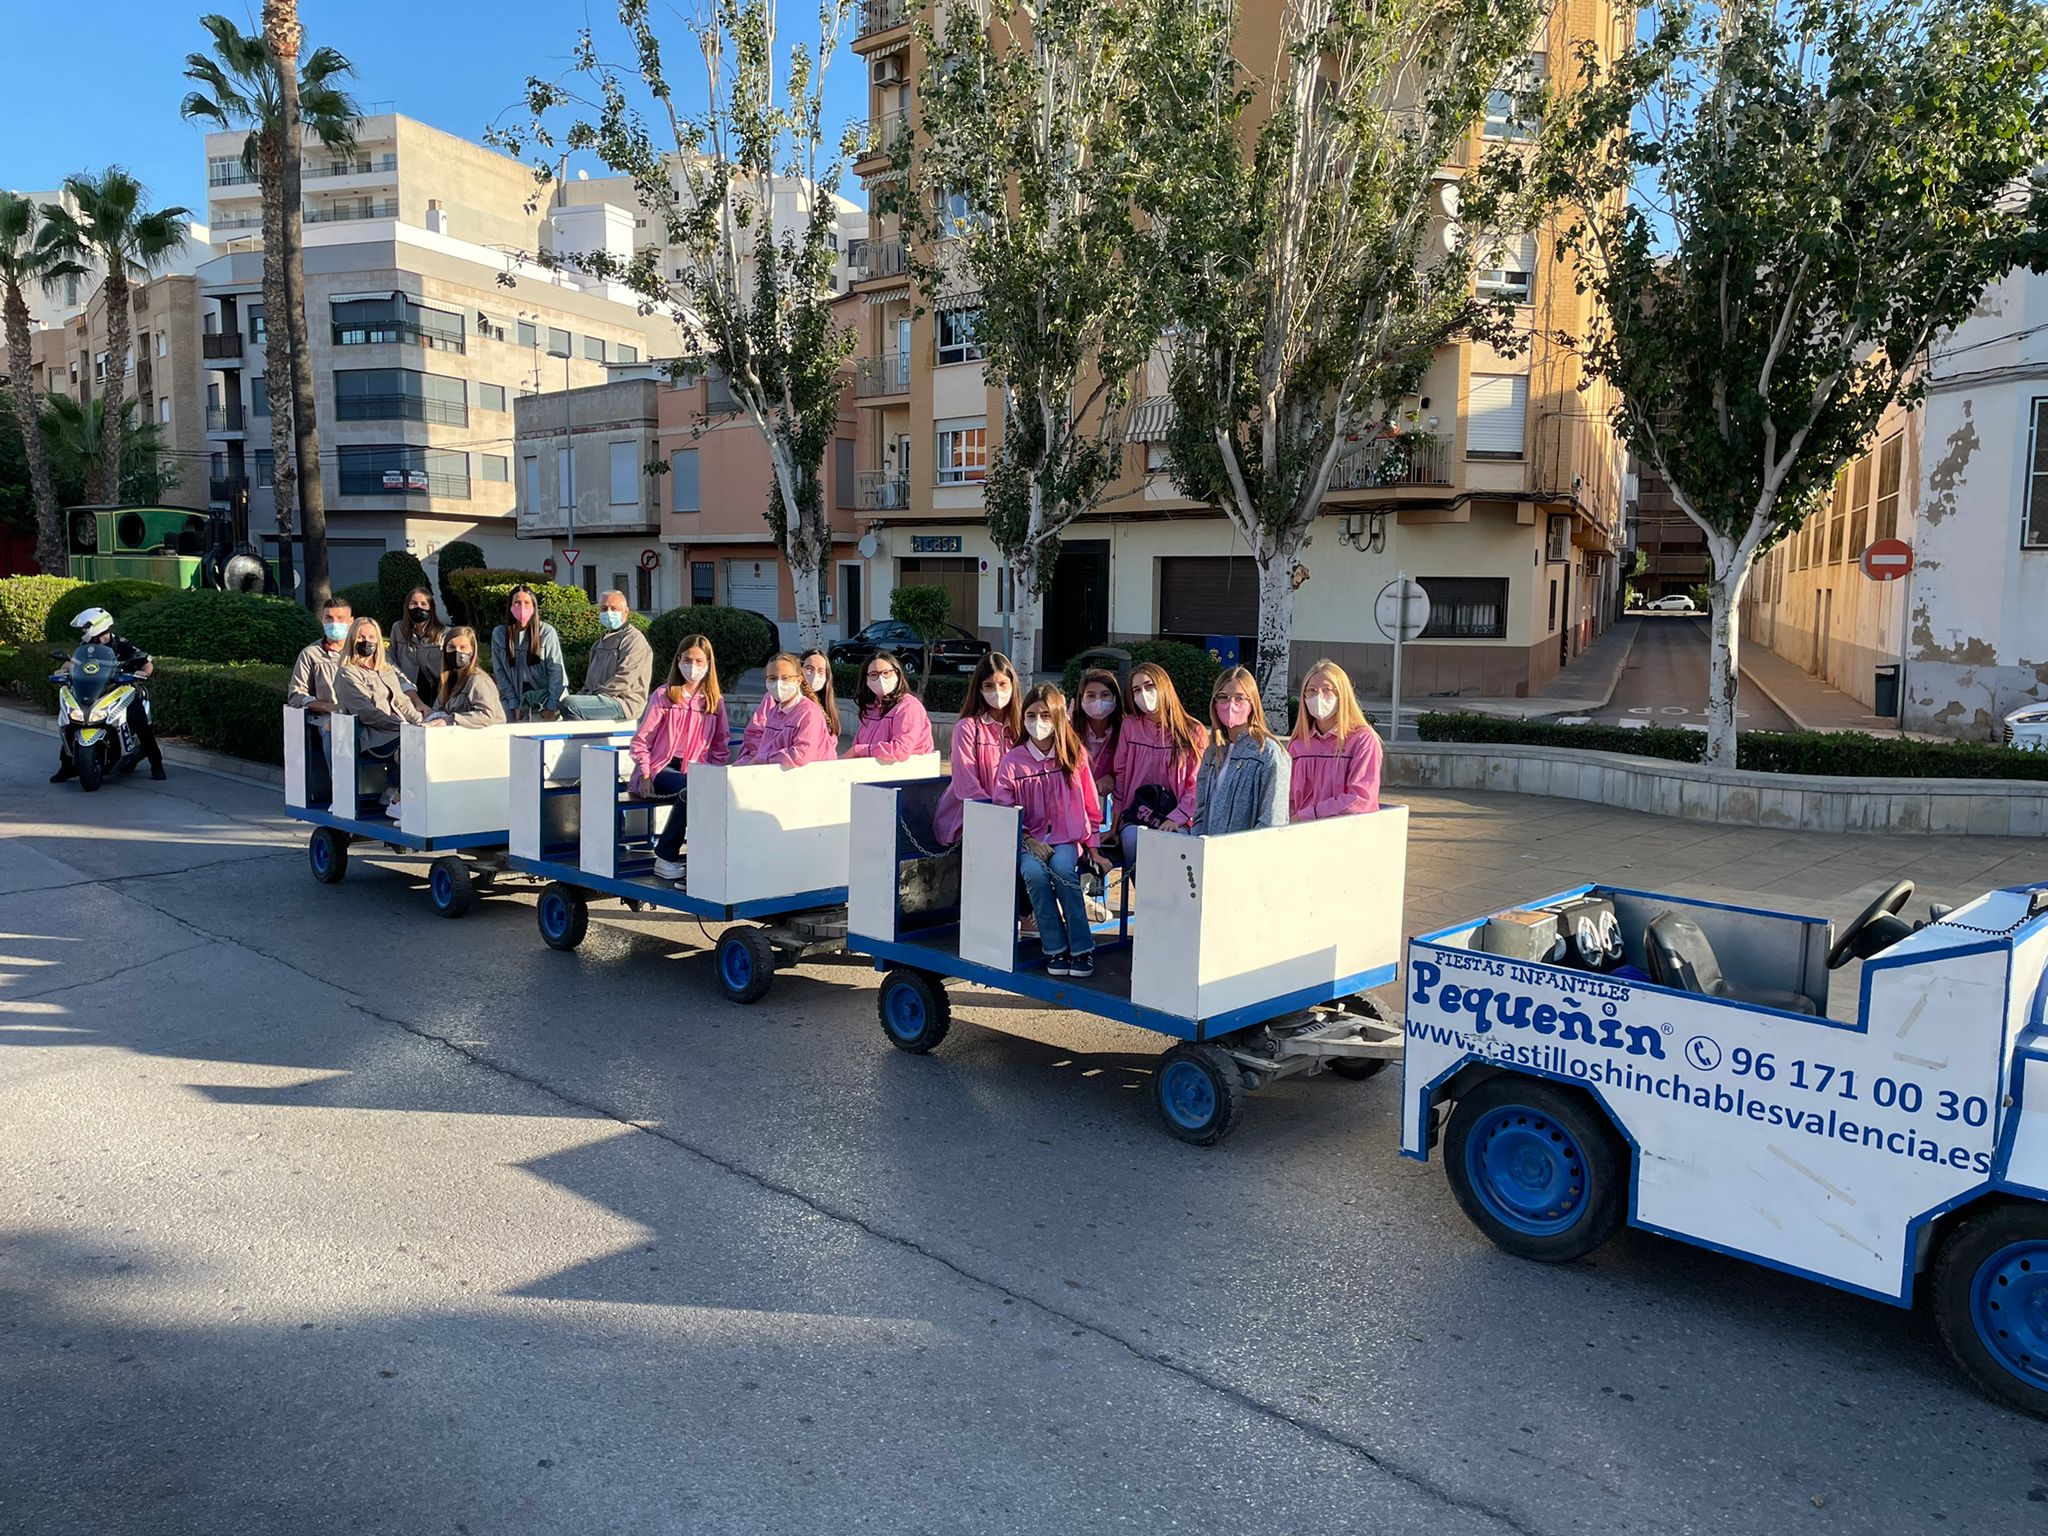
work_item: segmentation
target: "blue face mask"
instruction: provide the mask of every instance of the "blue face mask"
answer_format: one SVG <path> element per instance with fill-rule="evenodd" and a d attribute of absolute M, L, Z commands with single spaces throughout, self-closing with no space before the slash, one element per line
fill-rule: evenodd
<path fill-rule="evenodd" d="M 599 615 L 600 623 L 606 631 L 615 631 L 621 628 L 626 620 L 626 615 L 616 610 L 602 609 Z"/>
<path fill-rule="evenodd" d="M 346 622 L 330 622 L 323 623 L 323 631 L 326 639 L 335 642 L 345 641 L 350 625 Z"/>

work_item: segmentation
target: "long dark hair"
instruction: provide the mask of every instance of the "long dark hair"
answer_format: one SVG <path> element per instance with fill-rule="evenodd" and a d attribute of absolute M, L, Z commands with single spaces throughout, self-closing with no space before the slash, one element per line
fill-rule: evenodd
<path fill-rule="evenodd" d="M 1009 743 L 1013 744 L 1023 739 L 1021 720 L 1023 691 L 1014 666 L 1005 654 L 991 650 L 982 657 L 967 682 L 962 702 L 962 713 L 968 717 L 983 716 L 997 721 L 1007 729 Z M 982 695 L 983 687 L 996 678 L 1006 678 L 1012 687 L 1009 706 L 999 711 L 988 705 Z"/>
<path fill-rule="evenodd" d="M 842 730 L 837 704 L 833 665 L 828 654 L 820 648 L 812 648 L 801 653 L 799 657 L 799 670 L 814 656 L 822 663 L 825 679 L 824 688 L 815 691 L 815 697 L 826 715 L 828 727 L 836 737 Z"/>
<path fill-rule="evenodd" d="M 1070 712 L 1070 719 L 1085 743 L 1087 730 L 1093 723 L 1082 708 L 1082 701 L 1090 684 L 1100 685 L 1108 691 L 1113 704 L 1112 713 L 1103 721 L 1112 752 L 1119 739 L 1124 710 L 1122 683 L 1114 672 L 1100 668 L 1091 668 L 1083 671 L 1078 681 L 1076 693 Z"/>
<path fill-rule="evenodd" d="M 1061 690 L 1048 682 L 1033 686 L 1025 696 L 1024 709 L 1041 704 L 1051 712 L 1053 728 L 1049 741 L 1053 756 L 1064 772 L 1073 773 L 1085 760 L 1085 750 L 1069 718 L 1067 702 Z"/>
<path fill-rule="evenodd" d="M 442 643 L 447 632 L 438 617 L 434 596 L 430 588 L 423 585 L 415 587 L 408 592 L 396 629 L 407 643 L 429 642 L 435 644 Z M 423 626 L 414 627 L 409 616 L 414 599 L 423 596 L 427 599 L 427 617 Z"/>
<path fill-rule="evenodd" d="M 692 649 L 702 650 L 708 666 L 705 675 L 698 685 L 708 713 L 720 709 L 722 697 L 713 643 L 707 635 L 693 634 L 684 637 L 679 643 L 664 683 L 668 700 L 673 706 L 684 703 L 687 681 L 682 674 L 683 658 Z"/>
<path fill-rule="evenodd" d="M 516 638 L 523 634 L 527 642 L 527 653 L 531 658 L 540 655 L 542 621 L 539 600 L 531 587 L 521 582 L 508 594 L 506 616 L 504 624 L 508 650 L 512 648 Z M 523 592 L 533 604 L 533 618 L 522 626 L 514 618 L 511 611 L 512 605 Z"/>
<path fill-rule="evenodd" d="M 899 658 L 892 652 L 885 649 L 874 652 L 861 667 L 861 682 L 855 699 L 857 712 L 865 718 L 871 705 L 877 714 L 884 714 L 895 707 L 910 691 L 909 678 Z M 866 671 L 880 661 L 895 667 L 899 684 L 886 701 L 873 694 L 866 679 Z"/>
<path fill-rule="evenodd" d="M 444 663 L 435 707 L 445 707 L 454 695 L 479 674 L 480 658 L 475 631 L 467 627 L 453 627 L 445 630 L 442 642 L 445 648 L 465 639 L 469 647 L 470 660 L 467 666 L 459 668 Z"/>

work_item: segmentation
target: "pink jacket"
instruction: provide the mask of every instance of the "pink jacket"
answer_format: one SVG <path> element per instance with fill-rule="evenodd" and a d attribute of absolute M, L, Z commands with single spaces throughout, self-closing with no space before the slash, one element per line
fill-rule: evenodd
<path fill-rule="evenodd" d="M 701 695 L 688 695 L 682 704 L 671 704 L 666 687 L 656 687 L 633 737 L 630 749 L 636 768 L 635 786 L 644 788 L 658 772 L 679 761 L 685 768 L 701 761 L 721 765 L 728 763 L 728 726 L 724 710 L 709 711 Z"/>
<path fill-rule="evenodd" d="M 1116 742 L 1107 729 L 1099 732 L 1093 722 L 1082 716 L 1076 723 L 1076 728 L 1088 757 L 1089 765 L 1099 792 L 1104 792 L 1114 777 L 1114 757 Z"/>
<path fill-rule="evenodd" d="M 786 707 L 765 696 L 745 730 L 737 765 L 777 764 L 786 768 L 834 758 L 835 735 L 816 701 L 800 695 Z"/>
<path fill-rule="evenodd" d="M 1085 850 L 1092 843 L 1101 819 L 1100 801 L 1085 759 L 1071 772 L 1062 772 L 1056 758 L 1042 754 L 1029 742 L 1009 750 L 996 768 L 991 797 L 996 804 L 1021 807 L 1023 834 L 1054 846 L 1072 843 Z"/>
<path fill-rule="evenodd" d="M 865 710 L 861 715 L 853 743 L 844 755 L 848 758 L 872 758 L 883 763 L 899 763 L 913 756 L 935 751 L 933 734 L 927 710 L 918 699 L 907 694 L 887 711 Z"/>
<path fill-rule="evenodd" d="M 1125 715 L 1113 761 L 1116 796 L 1120 814 L 1129 807 L 1137 790 L 1152 783 L 1165 786 L 1175 793 L 1178 804 L 1168 819 L 1170 826 L 1185 827 L 1192 821 L 1195 807 L 1195 784 L 1200 758 L 1207 742 L 1206 731 L 1199 723 L 1194 725 L 1195 749 L 1176 760 L 1170 750 L 1163 727 L 1138 715 Z"/>
<path fill-rule="evenodd" d="M 951 778 L 933 813 L 933 831 L 941 842 L 949 845 L 958 841 L 962 830 L 964 802 L 992 800 L 995 775 L 1002 760 L 1015 744 L 1004 724 L 979 716 L 962 716 L 954 726 L 951 745 Z"/>
<path fill-rule="evenodd" d="M 1302 821 L 1378 811 L 1382 768 L 1382 748 L 1375 731 L 1368 725 L 1355 730 L 1349 738 L 1341 741 L 1332 734 L 1317 731 L 1305 739 L 1290 740 L 1287 747 L 1292 760 L 1289 820 Z"/>

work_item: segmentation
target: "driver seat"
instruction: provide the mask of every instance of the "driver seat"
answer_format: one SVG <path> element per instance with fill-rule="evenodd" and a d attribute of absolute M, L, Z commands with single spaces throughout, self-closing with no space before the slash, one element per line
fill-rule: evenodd
<path fill-rule="evenodd" d="M 1696 924 L 1667 910 L 1651 921 L 1646 932 L 1646 949 L 1652 981 L 1678 990 L 1738 1003 L 1807 1015 L 1818 1014 L 1814 1002 L 1803 994 L 1780 989 L 1742 986 L 1728 981 L 1706 936 Z"/>

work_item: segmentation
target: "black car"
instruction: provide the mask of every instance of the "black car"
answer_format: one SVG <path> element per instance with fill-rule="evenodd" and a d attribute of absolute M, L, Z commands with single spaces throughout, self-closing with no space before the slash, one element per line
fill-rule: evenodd
<path fill-rule="evenodd" d="M 924 645 L 914 630 L 900 621 L 885 620 L 871 623 L 851 637 L 830 646 L 828 653 L 832 662 L 861 667 L 878 651 L 887 650 L 895 653 L 913 681 L 922 676 L 924 668 Z M 970 674 L 992 647 L 958 626 L 948 625 L 934 644 L 932 674 Z"/>

